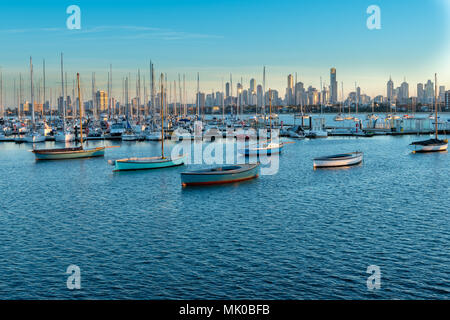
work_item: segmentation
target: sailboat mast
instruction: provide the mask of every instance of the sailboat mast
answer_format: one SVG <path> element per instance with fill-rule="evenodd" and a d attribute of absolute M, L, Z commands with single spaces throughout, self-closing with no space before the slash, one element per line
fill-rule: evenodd
<path fill-rule="evenodd" d="M 0 67 L 0 106 L 3 117 L 5 116 L 3 105 L 3 87 L 2 72 Z"/>
<path fill-rule="evenodd" d="M 438 139 L 438 116 L 437 99 L 437 73 L 435 73 L 435 95 L 434 99 L 435 105 L 435 138 Z"/>
<path fill-rule="evenodd" d="M 42 114 L 45 115 L 45 111 L 44 111 L 46 103 L 46 81 L 45 64 L 45 58 L 43 61 L 43 99 Z"/>
<path fill-rule="evenodd" d="M 33 70 L 32 57 L 30 57 L 30 71 L 31 89 L 30 87 L 31 93 L 31 108 L 32 120 L 33 130 L 35 126 L 35 122 L 34 105 L 34 95 L 33 78 Z"/>
<path fill-rule="evenodd" d="M 78 72 L 77 74 L 77 80 L 78 98 L 79 115 L 80 123 L 80 139 L 81 147 L 83 150 L 83 130 L 82 117 L 81 98 L 80 81 L 80 77 Z"/>
<path fill-rule="evenodd" d="M 161 149 L 162 159 L 165 159 L 164 154 L 164 76 L 162 72 L 161 75 L 161 112 L 161 139 L 162 137 L 161 144 Z"/>
<path fill-rule="evenodd" d="M 63 128 L 64 134 L 66 131 L 66 114 L 65 99 L 64 84 L 64 80 L 63 61 L 63 53 L 61 53 L 61 73 L 62 97 L 62 102 L 63 124 Z"/>
<path fill-rule="evenodd" d="M 197 108 L 196 114 L 197 112 L 197 118 L 201 117 L 200 116 L 200 97 L 199 80 L 199 73 L 197 73 L 197 106 L 196 110 Z"/>
<path fill-rule="evenodd" d="M 269 122 L 270 138 L 270 142 L 272 138 L 272 111 L 271 94 L 271 90 L 269 87 Z"/>

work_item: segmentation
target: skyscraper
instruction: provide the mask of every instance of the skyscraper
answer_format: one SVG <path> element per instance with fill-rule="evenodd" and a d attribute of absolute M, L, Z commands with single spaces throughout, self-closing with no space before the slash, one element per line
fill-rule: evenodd
<path fill-rule="evenodd" d="M 427 103 L 433 103 L 434 99 L 434 83 L 430 80 L 429 79 L 425 85 L 425 97 L 424 102 Z"/>
<path fill-rule="evenodd" d="M 450 91 L 447 91 L 445 94 L 445 106 L 446 110 L 450 110 Z"/>
<path fill-rule="evenodd" d="M 255 94 L 256 93 L 255 89 L 256 91 L 256 82 L 254 78 L 253 77 L 250 81 L 250 90 L 251 94 Z"/>
<path fill-rule="evenodd" d="M 389 103 L 391 103 L 393 102 L 394 94 L 394 84 L 390 76 L 390 79 L 387 84 L 387 98 Z"/>
<path fill-rule="evenodd" d="M 336 70 L 335 68 L 331 68 L 330 73 L 330 101 L 332 104 L 336 104 L 338 101 L 338 94 L 337 89 L 338 91 L 336 75 Z"/>
<path fill-rule="evenodd" d="M 419 103 L 423 103 L 425 94 L 424 91 L 424 87 L 422 83 L 418 83 L 420 84 L 417 84 L 417 99 Z"/>
<path fill-rule="evenodd" d="M 286 98 L 286 105 L 293 105 L 294 103 L 294 81 L 292 74 L 289 74 L 287 80 Z"/>

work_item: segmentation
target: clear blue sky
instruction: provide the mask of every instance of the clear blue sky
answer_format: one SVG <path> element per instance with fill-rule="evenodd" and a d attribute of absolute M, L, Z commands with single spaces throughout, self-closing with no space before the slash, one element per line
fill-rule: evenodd
<path fill-rule="evenodd" d="M 262 81 L 262 66 L 267 65 L 267 86 L 277 89 L 284 95 L 287 74 L 297 72 L 304 84 L 319 87 L 320 76 L 329 84 L 329 69 L 336 66 L 339 84 L 343 80 L 346 93 L 354 89 L 355 81 L 369 95 L 384 94 L 387 80 L 391 74 L 397 87 L 405 76 L 414 95 L 417 82 L 424 82 L 438 72 L 443 83 L 450 88 L 450 68 L 447 64 L 448 59 L 449 15 L 449 0 L 327 0 L 305 1 L 232 0 L 214 1 L 199 0 L 95 1 L 24 1 L 0 4 L 0 63 L 7 86 L 12 87 L 12 79 L 22 72 L 28 78 L 28 61 L 31 54 L 35 63 L 36 80 L 41 77 L 42 59 L 46 59 L 49 86 L 56 87 L 59 75 L 59 54 L 64 51 L 66 68 L 70 78 L 79 71 L 89 93 L 91 72 L 96 71 L 99 86 L 106 86 L 106 76 L 110 62 L 112 66 L 117 94 L 121 93 L 121 78 L 130 71 L 133 80 L 138 68 L 145 70 L 148 84 L 148 66 L 150 58 L 154 61 L 156 70 L 166 72 L 172 82 L 179 73 L 186 73 L 190 91 L 194 91 L 196 72 L 200 72 L 202 91 L 220 90 L 223 77 L 227 82 L 232 72 L 234 85 L 242 78 L 246 88 L 251 77 L 255 77 L 258 83 Z M 81 7 L 81 30 L 67 30 L 66 25 L 66 8 L 73 3 Z M 382 30 L 369 31 L 366 26 L 366 8 L 373 4 L 380 6 Z"/>

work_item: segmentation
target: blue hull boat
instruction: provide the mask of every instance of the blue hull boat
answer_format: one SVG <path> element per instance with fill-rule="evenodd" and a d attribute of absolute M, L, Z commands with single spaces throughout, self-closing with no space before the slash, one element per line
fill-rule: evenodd
<path fill-rule="evenodd" d="M 183 187 L 190 186 L 201 186 L 223 184 L 234 183 L 257 178 L 259 174 L 259 164 L 246 164 L 242 165 L 235 165 L 219 167 L 208 169 L 181 173 L 181 182 Z"/>

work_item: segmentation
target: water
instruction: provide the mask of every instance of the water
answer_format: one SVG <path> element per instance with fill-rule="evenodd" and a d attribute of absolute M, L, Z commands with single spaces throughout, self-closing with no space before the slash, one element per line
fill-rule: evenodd
<path fill-rule="evenodd" d="M 416 136 L 393 137 L 382 136 L 370 138 L 334 138 L 299 141 L 284 148 L 278 174 L 239 184 L 208 188 L 181 188 L 180 172 L 196 166 L 181 167 L 147 172 L 113 173 L 106 160 L 127 156 L 157 155 L 159 143 L 145 142 L 122 143 L 120 149 L 108 149 L 105 158 L 56 162 L 35 162 L 30 145 L 0 144 L 0 244 L 0 299 L 189 299 L 450 299 L 450 242 L 449 193 L 450 158 L 448 153 L 412 155 L 407 147 Z M 361 166 L 338 170 L 313 170 L 312 159 L 318 156 L 357 150 L 365 152 L 365 160 Z M 73 263 L 81 268 L 81 290 L 69 291 L 66 286 L 66 268 Z M 379 265 L 382 274 L 380 290 L 368 291 L 366 283 L 368 265 Z"/>

